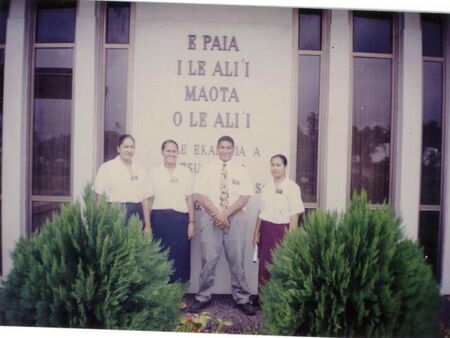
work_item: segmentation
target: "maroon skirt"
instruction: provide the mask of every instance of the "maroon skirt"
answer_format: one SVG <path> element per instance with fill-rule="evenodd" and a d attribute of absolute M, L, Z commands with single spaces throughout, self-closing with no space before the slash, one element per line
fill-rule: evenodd
<path fill-rule="evenodd" d="M 270 274 L 266 266 L 268 264 L 272 264 L 272 252 L 275 247 L 283 240 L 286 232 L 290 224 L 277 224 L 261 220 L 260 230 L 259 247 L 259 264 L 258 283 L 258 287 L 260 291 L 266 281 L 270 280 Z"/>

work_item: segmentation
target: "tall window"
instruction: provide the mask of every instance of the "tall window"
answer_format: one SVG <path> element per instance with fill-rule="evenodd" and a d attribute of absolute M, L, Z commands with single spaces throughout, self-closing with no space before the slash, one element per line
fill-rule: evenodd
<path fill-rule="evenodd" d="M 389 201 L 389 197 L 391 146 L 391 128 L 393 75 L 393 24 L 392 15 L 388 13 L 368 12 L 354 12 L 353 17 L 353 105 L 352 140 L 351 171 L 351 194 L 356 191 L 366 190 L 370 201 L 375 204 Z"/>
<path fill-rule="evenodd" d="M 104 35 L 104 63 L 105 67 L 104 90 L 104 113 L 103 134 L 104 138 L 103 143 L 103 162 L 113 158 L 117 155 L 116 146 L 120 135 L 126 132 L 127 101 L 128 77 L 128 63 L 130 44 L 130 12 L 131 8 L 129 2 L 108 2 L 106 5 L 106 13 Z"/>
<path fill-rule="evenodd" d="M 422 142 L 422 161 L 420 207 L 419 216 L 419 239 L 424 248 L 427 259 L 431 265 L 436 277 L 440 279 L 441 229 L 441 195 L 442 141 L 443 130 L 442 122 L 444 99 L 444 61 L 443 24 L 441 16 L 435 15 L 422 15 L 421 20 L 422 25 L 423 85 L 423 119 Z"/>
<path fill-rule="evenodd" d="M 76 1 L 38 1 L 36 10 L 33 52 L 33 86 L 32 109 L 31 141 L 32 145 L 31 184 L 31 233 L 39 228 L 52 213 L 59 210 L 60 205 L 64 202 L 71 201 L 72 117 L 72 105 L 73 53 L 75 34 Z"/>
<path fill-rule="evenodd" d="M 1 196 L 2 188 L 1 184 L 2 166 L 2 145 L 3 123 L 3 110 L 4 78 L 4 68 L 6 36 L 7 21 L 9 5 L 9 1 L 5 1 L 0 3 L 0 262 L 2 261 L 2 245 L 1 216 Z M 2 275 L 2 264 L 0 263 L 0 271 L 0 275 Z"/>
<path fill-rule="evenodd" d="M 321 10 L 306 10 L 300 9 L 298 17 L 298 44 L 297 48 L 298 66 L 298 81 L 299 85 L 298 90 L 297 131 L 296 181 L 300 185 L 302 193 L 302 198 L 307 208 L 317 208 L 318 204 L 318 160 L 319 138 L 320 96 L 322 49 L 322 23 L 323 19 Z"/>

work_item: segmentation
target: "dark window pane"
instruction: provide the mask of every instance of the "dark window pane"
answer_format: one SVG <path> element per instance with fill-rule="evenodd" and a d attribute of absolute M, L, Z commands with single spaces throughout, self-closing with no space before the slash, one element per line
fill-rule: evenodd
<path fill-rule="evenodd" d="M 436 278 L 439 279 L 440 267 L 440 222 L 440 211 L 420 211 L 419 218 L 419 242 L 423 247 L 427 262 L 431 265 L 433 271 Z"/>
<path fill-rule="evenodd" d="M 322 19 L 320 11 L 309 11 L 301 10 L 299 17 L 299 50 L 321 50 L 321 19 Z"/>
<path fill-rule="evenodd" d="M 125 133 L 127 105 L 127 79 L 128 53 L 127 49 L 108 49 L 106 53 L 105 105 L 104 146 L 104 161 L 114 158 L 117 154 L 116 147 L 119 136 Z"/>
<path fill-rule="evenodd" d="M 365 189 L 368 193 L 369 200 L 373 203 L 381 203 L 385 200 L 388 201 L 389 193 L 390 151 L 391 84 L 391 59 L 362 58 L 354 58 L 354 82 L 352 146 L 351 181 L 351 193 Z"/>
<path fill-rule="evenodd" d="M 443 88 L 443 67 L 441 62 L 423 62 L 423 131 L 422 154 L 421 191 L 421 204 L 432 205 L 440 205 L 441 169 L 442 133 Z"/>
<path fill-rule="evenodd" d="M 36 29 L 36 42 L 41 43 L 73 43 L 75 38 L 75 33 L 76 1 L 63 0 L 65 1 L 40 1 L 37 8 Z"/>
<path fill-rule="evenodd" d="M 317 182 L 319 119 L 320 70 L 320 56 L 302 55 L 299 58 L 299 91 L 298 114 L 297 147 L 297 167 L 296 180 L 300 186 L 302 193 L 302 198 L 304 202 L 317 202 Z"/>
<path fill-rule="evenodd" d="M 129 43 L 129 34 L 130 12 L 130 2 L 109 2 L 107 6 L 107 22 L 106 43 L 112 43 L 125 44 Z"/>
<path fill-rule="evenodd" d="M 439 57 L 443 57 L 443 28 L 442 24 L 441 17 L 437 15 L 422 15 L 422 44 L 423 56 Z"/>
<path fill-rule="evenodd" d="M 392 19 L 390 14 L 373 12 L 355 12 L 353 18 L 353 51 L 356 52 L 381 53 L 392 53 Z"/>
<path fill-rule="evenodd" d="M 71 100 L 72 96 L 72 49 L 62 49 L 48 48 L 46 49 L 36 49 L 36 56 L 35 83 L 34 93 L 36 99 L 52 99 Z"/>
<path fill-rule="evenodd" d="M 298 222 L 299 225 L 302 225 L 304 222 L 307 215 L 312 212 L 316 210 L 315 208 L 305 208 L 305 211 L 301 214 L 300 214 Z"/>
<path fill-rule="evenodd" d="M 35 91 L 33 121 L 33 187 L 31 192 L 35 195 L 70 196 L 71 143 L 71 120 L 72 102 L 71 98 L 72 86 L 72 49 L 36 49 L 35 81 Z"/>
<path fill-rule="evenodd" d="M 7 21 L 9 5 L 9 1 L 1 1 L 0 4 L 0 44 L 5 44 L 6 40 L 6 35 Z"/>
<path fill-rule="evenodd" d="M 47 202 L 37 201 L 32 203 L 32 227 L 31 231 L 33 233 L 44 225 L 46 221 L 51 221 L 52 217 L 54 213 L 59 213 L 61 204 L 63 203 L 59 202 Z"/>

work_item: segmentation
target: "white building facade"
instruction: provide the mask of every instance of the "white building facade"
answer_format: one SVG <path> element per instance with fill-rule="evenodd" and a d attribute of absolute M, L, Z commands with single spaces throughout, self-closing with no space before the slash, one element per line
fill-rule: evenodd
<path fill-rule="evenodd" d="M 255 192 L 248 207 L 248 240 L 246 272 L 252 292 L 257 292 L 257 266 L 251 262 L 250 240 L 254 227 L 262 184 L 270 178 L 269 158 L 280 152 L 288 156 L 290 177 L 299 183 L 305 207 L 344 211 L 353 192 L 365 189 L 374 206 L 386 200 L 402 218 L 406 237 L 420 240 L 445 296 L 450 294 L 450 169 L 449 61 L 450 43 L 448 15 L 288 8 L 90 1 L 66 1 L 54 2 L 15 0 L 2 5 L 0 12 L 0 57 L 3 86 L 1 120 L 1 275 L 6 277 L 12 266 L 11 253 L 18 239 L 30 236 L 65 202 L 80 200 L 86 183 L 92 182 L 99 166 L 115 155 L 115 143 L 120 134 L 129 133 L 135 137 L 137 145 L 135 160 L 149 169 L 161 163 L 160 146 L 165 139 L 175 139 L 180 145 L 179 163 L 198 173 L 202 166 L 216 157 L 215 146 L 218 137 L 230 134 L 236 141 L 235 159 L 246 165 L 252 176 Z M 197 292 L 200 266 L 199 236 L 192 242 L 192 267 L 190 292 Z M 229 272 L 223 257 L 218 268 L 216 293 L 229 293 Z"/>

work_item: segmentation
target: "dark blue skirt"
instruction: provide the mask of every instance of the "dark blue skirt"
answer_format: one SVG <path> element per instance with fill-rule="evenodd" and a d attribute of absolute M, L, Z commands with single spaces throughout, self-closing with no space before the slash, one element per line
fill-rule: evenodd
<path fill-rule="evenodd" d="M 189 217 L 188 213 L 183 213 L 170 209 L 157 209 L 152 211 L 151 215 L 152 231 L 154 239 L 159 239 L 163 249 L 169 248 L 169 260 L 172 260 L 173 268 L 173 272 L 170 277 L 170 282 L 172 283 L 177 281 L 182 283 L 190 281 L 190 271 L 191 267 L 190 262 L 190 241 L 188 238 L 188 227 Z"/>
<path fill-rule="evenodd" d="M 126 209 L 126 222 L 127 224 L 132 215 L 136 215 L 139 220 L 143 223 L 144 223 L 144 219 L 142 203 L 123 203 Z"/>
<path fill-rule="evenodd" d="M 130 219 L 132 215 L 134 215 L 141 221 L 142 225 L 142 230 L 144 227 L 144 219 L 142 203 L 135 203 L 128 202 L 124 203 L 117 203 L 125 207 L 125 213 L 126 211 L 125 218 L 125 224 L 123 225 L 127 225 L 129 220 Z M 115 204 L 115 203 L 107 202 L 110 204 Z"/>

